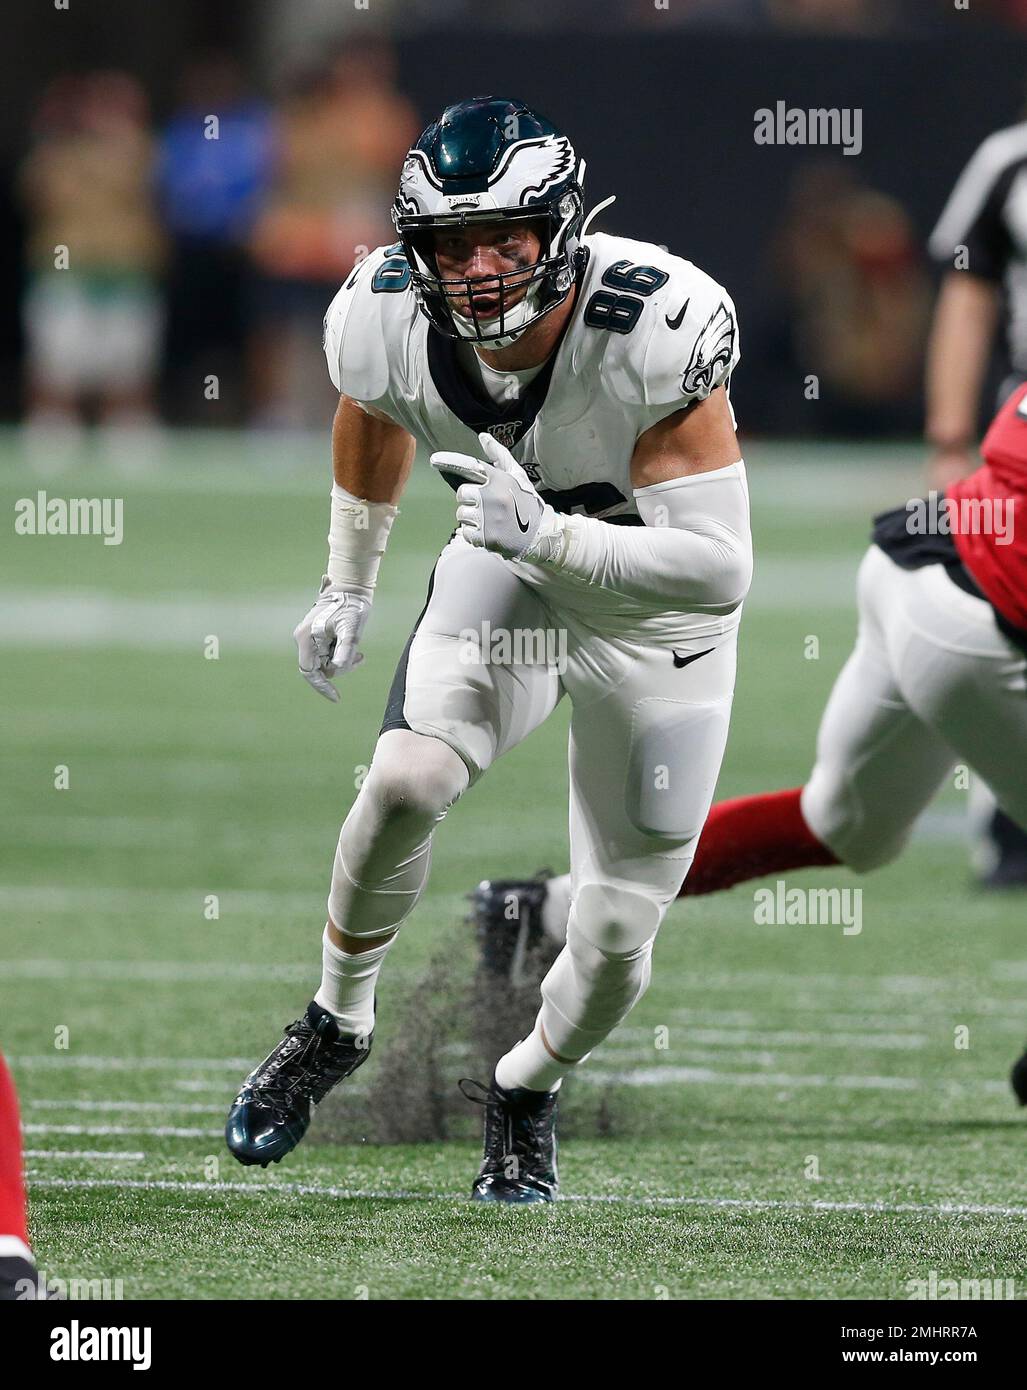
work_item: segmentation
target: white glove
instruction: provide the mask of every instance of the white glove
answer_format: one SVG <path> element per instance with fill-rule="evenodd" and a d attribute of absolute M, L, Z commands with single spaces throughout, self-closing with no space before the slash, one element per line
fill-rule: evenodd
<path fill-rule="evenodd" d="M 363 661 L 363 654 L 357 650 L 371 607 L 370 601 L 362 595 L 335 587 L 327 575 L 322 578 L 319 595 L 314 605 L 295 629 L 293 635 L 297 643 L 300 672 L 313 688 L 332 702 L 339 702 L 340 696 L 330 679 L 351 670 Z"/>
<path fill-rule="evenodd" d="M 558 513 L 539 496 L 526 472 L 509 451 L 492 436 L 483 432 L 478 437 L 487 463 L 477 458 L 453 452 L 437 452 L 430 457 L 431 466 L 440 472 L 452 474 L 466 480 L 457 490 L 457 518 L 462 536 L 471 545 L 492 551 L 510 559 L 553 561 L 564 545 L 563 524 Z"/>

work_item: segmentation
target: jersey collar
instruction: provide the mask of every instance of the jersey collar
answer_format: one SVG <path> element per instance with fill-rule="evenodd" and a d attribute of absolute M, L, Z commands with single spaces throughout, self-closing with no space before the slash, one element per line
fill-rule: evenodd
<path fill-rule="evenodd" d="M 472 382 L 459 363 L 456 341 L 442 334 L 429 323 L 427 331 L 427 358 L 430 375 L 443 402 L 461 422 L 477 433 L 492 432 L 507 448 L 511 448 L 527 434 L 545 402 L 556 362 L 566 340 L 568 331 L 580 307 L 581 293 L 589 256 L 585 254 L 577 278 L 577 298 L 560 338 L 542 368 L 518 396 L 507 402 L 497 403 L 486 393 L 481 383 Z"/>
<path fill-rule="evenodd" d="M 494 427 L 502 427 L 497 436 L 508 448 L 518 442 L 529 430 L 545 401 L 559 349 L 559 344 L 539 372 L 517 397 L 498 403 L 485 393 L 484 388 L 471 380 L 461 367 L 457 356 L 456 341 L 445 336 L 429 324 L 427 340 L 427 357 L 430 374 L 442 401 L 461 421 L 475 432 L 496 432 Z"/>

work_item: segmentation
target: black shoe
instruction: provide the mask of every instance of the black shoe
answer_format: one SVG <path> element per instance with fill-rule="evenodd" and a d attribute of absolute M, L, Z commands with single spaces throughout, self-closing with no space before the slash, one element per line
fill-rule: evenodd
<path fill-rule="evenodd" d="M 1027 1049 L 1012 1067 L 1010 1075 L 1010 1083 L 1020 1105 L 1027 1106 Z"/>
<path fill-rule="evenodd" d="M 225 1130 L 228 1148 L 242 1164 L 267 1167 L 270 1162 L 278 1162 L 300 1142 L 309 1126 L 312 1106 L 318 1105 L 335 1085 L 356 1070 L 368 1057 L 373 1037 L 342 1036 L 334 1017 L 312 1000 L 303 1017 L 285 1028 L 283 1040 L 246 1079 L 229 1112 Z"/>
<path fill-rule="evenodd" d="M 471 1192 L 472 1200 L 522 1205 L 554 1201 L 558 1190 L 557 1147 L 555 1128 L 558 1092 L 538 1092 L 520 1088 L 503 1090 L 494 1079 L 488 1088 L 475 1081 L 462 1080 L 459 1087 L 466 1098 L 485 1107 L 484 1140 L 484 1160 Z M 465 1086 L 476 1086 L 480 1094 L 470 1094 Z"/>
<path fill-rule="evenodd" d="M 532 880 L 483 880 L 471 895 L 473 920 L 479 947 L 481 965 L 487 973 L 509 981 L 515 988 L 525 984 L 537 984 L 561 947 L 547 937 L 542 922 L 542 910 L 548 889 L 547 882 L 552 876 L 551 870 L 539 870 Z"/>
<path fill-rule="evenodd" d="M 45 1282 L 41 1277 L 33 1261 L 23 1256 L 0 1256 L 0 1301 L 26 1301 L 39 1299 L 58 1300 L 64 1298 L 56 1287 Z"/>
<path fill-rule="evenodd" d="M 992 890 L 1021 889 L 1027 886 L 1027 858 L 1019 855 L 1006 855 L 999 860 L 995 866 L 980 879 L 981 887 Z"/>
<path fill-rule="evenodd" d="M 991 869 L 980 878 L 981 886 L 990 889 L 1027 888 L 1027 833 L 999 809 L 993 813 L 988 830 L 988 837 L 996 859 Z"/>

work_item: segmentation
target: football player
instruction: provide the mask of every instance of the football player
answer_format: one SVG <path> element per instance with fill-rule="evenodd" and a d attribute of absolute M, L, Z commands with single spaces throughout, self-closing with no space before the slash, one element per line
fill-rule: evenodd
<path fill-rule="evenodd" d="M 334 476 L 327 571 L 314 606 L 296 630 L 301 672 L 319 694 L 338 701 L 334 680 L 355 667 L 381 560 L 418 444 L 454 494 L 455 529 L 435 563 L 425 605 L 399 662 L 369 771 L 340 832 L 328 903 L 321 985 L 305 1013 L 245 1081 L 227 1119 L 227 1143 L 243 1164 L 276 1162 L 302 1139 L 315 1104 L 365 1060 L 372 1042 L 378 970 L 427 880 L 433 831 L 459 796 L 545 720 L 565 693 L 573 706 L 569 746 L 571 898 L 565 945 L 542 983 L 542 1004 L 532 1032 L 502 1057 L 479 1098 L 485 1106 L 485 1154 L 472 1194 L 477 1200 L 525 1204 L 552 1200 L 557 1190 L 555 1115 L 560 1082 L 618 1025 L 647 987 L 654 937 L 687 872 L 720 768 L 733 693 L 737 628 L 752 569 L 747 490 L 726 386 L 739 355 L 734 308 L 725 290 L 695 266 L 651 244 L 587 232 L 580 165 L 568 138 L 520 102 L 483 96 L 451 106 L 424 132 L 405 160 L 393 212 L 398 241 L 367 256 L 343 285 L 325 317 L 325 352 L 340 399 L 333 430 Z M 505 656 L 491 645 L 496 633 L 507 637 Z"/>
<path fill-rule="evenodd" d="M 901 853 L 916 819 L 960 762 L 969 766 L 993 789 L 1003 810 L 1019 825 L 1027 828 L 1027 386 L 1020 386 L 998 412 L 982 444 L 983 463 L 970 476 L 949 484 L 932 530 L 924 527 L 925 506 L 915 502 L 876 517 L 871 546 L 861 564 L 857 585 L 859 628 L 855 649 L 838 677 L 820 724 L 814 769 L 803 787 L 717 803 L 709 814 L 693 866 L 681 890 L 683 896 L 712 892 L 755 877 L 802 867 L 842 864 L 860 873 L 883 865 Z M 566 931 L 571 876 L 537 875 L 531 880 L 484 881 L 473 896 L 485 963 L 497 974 L 507 972 L 514 955 L 547 940 L 561 941 Z M 1011 1081 L 1020 1103 L 1027 1104 L 1027 1052 L 1014 1066 Z"/>
<path fill-rule="evenodd" d="M 39 1290 L 39 1278 L 28 1241 L 27 1209 L 24 1185 L 21 1131 L 16 1090 L 4 1057 L 0 1053 L 0 1302 L 36 1297 Z"/>

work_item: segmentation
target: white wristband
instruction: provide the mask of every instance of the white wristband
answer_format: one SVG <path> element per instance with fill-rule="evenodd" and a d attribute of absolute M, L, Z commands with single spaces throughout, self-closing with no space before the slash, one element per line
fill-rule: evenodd
<path fill-rule="evenodd" d="M 331 520 L 328 538 L 329 552 L 327 574 L 333 586 L 362 593 L 370 599 L 376 584 L 378 570 L 398 508 L 394 504 L 370 501 L 356 497 L 336 483 L 331 492 Z"/>

